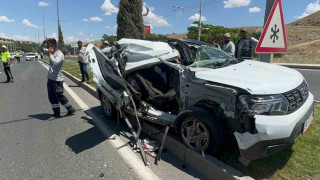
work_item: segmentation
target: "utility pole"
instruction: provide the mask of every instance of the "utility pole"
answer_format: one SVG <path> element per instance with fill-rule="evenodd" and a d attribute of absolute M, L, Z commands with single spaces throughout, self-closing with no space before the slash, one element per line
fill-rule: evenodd
<path fill-rule="evenodd" d="M 204 0 L 200 0 L 200 9 L 199 14 L 200 12 L 199 22 L 199 26 L 198 35 L 198 39 L 200 42 L 201 30 L 201 23 L 202 9 L 202 1 Z"/>
<path fill-rule="evenodd" d="M 42 11 L 43 19 L 43 25 L 44 37 L 44 41 L 45 39 L 45 30 L 44 17 L 44 13 Z"/>
<path fill-rule="evenodd" d="M 179 9 L 192 11 L 197 12 L 198 12 L 200 16 L 199 19 L 199 24 L 198 29 L 199 27 L 198 32 L 198 39 L 200 42 L 201 30 L 201 22 L 202 12 L 202 8 L 203 0 L 200 0 L 200 10 L 197 10 L 193 9 L 180 6 L 175 5 L 171 5 L 171 3 L 169 6 L 176 8 L 179 10 Z"/>
<path fill-rule="evenodd" d="M 89 44 L 90 42 L 90 31 L 89 33 Z"/>
<path fill-rule="evenodd" d="M 38 45 L 40 45 L 39 30 L 39 27 L 38 30 Z"/>
<path fill-rule="evenodd" d="M 58 0 L 57 1 L 57 12 L 58 24 L 58 28 L 60 24 L 59 11 L 59 5 Z"/>
<path fill-rule="evenodd" d="M 275 1 L 276 0 L 266 0 L 266 7 L 265 12 L 264 25 L 265 27 L 266 21 L 267 21 L 269 16 L 271 12 L 271 10 Z M 273 59 L 273 54 L 260 54 L 259 57 L 259 61 L 268 63 L 272 63 Z"/>

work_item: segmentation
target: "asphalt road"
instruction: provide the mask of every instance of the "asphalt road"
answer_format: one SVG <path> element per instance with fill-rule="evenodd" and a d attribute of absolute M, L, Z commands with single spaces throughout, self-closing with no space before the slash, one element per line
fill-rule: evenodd
<path fill-rule="evenodd" d="M 65 94 L 77 111 L 76 115 L 52 120 L 51 116 L 52 112 L 47 96 L 46 84 L 47 80 L 47 69 L 38 62 L 32 61 L 26 62 L 23 58 L 19 64 L 15 62 L 11 68 L 15 82 L 7 84 L 0 82 L 0 179 L 72 179 L 148 179 L 149 175 L 154 175 L 160 179 L 203 179 L 203 177 L 188 167 L 184 167 L 184 162 L 179 160 L 169 152 L 165 152 L 158 166 L 145 167 L 142 162 L 140 155 L 132 152 L 130 147 L 126 147 L 130 150 L 119 148 L 115 148 L 112 141 L 116 141 L 116 138 L 107 139 L 106 134 L 97 127 L 95 122 L 103 120 L 114 131 L 115 131 L 124 142 L 128 142 L 128 134 L 124 124 L 117 125 L 115 122 L 111 122 L 104 119 L 98 101 L 82 89 L 74 84 L 69 80 L 65 78 L 65 83 L 80 99 L 73 99 L 74 96 L 65 90 Z M 1 82 L 6 80 L 5 75 L 1 68 L 0 79 Z M 87 104 L 90 109 L 83 110 L 81 104 Z M 62 115 L 66 114 L 66 110 L 61 106 Z M 141 166 L 140 174 L 135 170 Z M 148 158 L 152 163 L 152 158 Z"/>
<path fill-rule="evenodd" d="M 305 70 L 299 69 L 298 71 L 304 76 L 308 83 L 310 92 L 315 96 L 315 100 L 318 101 L 320 101 L 320 70 Z"/>

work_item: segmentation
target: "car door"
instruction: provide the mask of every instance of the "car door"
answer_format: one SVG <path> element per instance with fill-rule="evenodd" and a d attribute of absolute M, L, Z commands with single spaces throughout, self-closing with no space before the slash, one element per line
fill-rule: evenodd
<path fill-rule="evenodd" d="M 118 108 L 122 105 L 125 100 L 122 98 L 128 97 L 129 93 L 125 82 L 118 68 L 116 60 L 114 58 L 110 59 L 101 52 L 95 45 L 89 44 L 86 50 L 86 54 L 89 64 L 90 68 L 93 78 L 93 80 L 99 90 L 106 95 L 113 104 Z"/>

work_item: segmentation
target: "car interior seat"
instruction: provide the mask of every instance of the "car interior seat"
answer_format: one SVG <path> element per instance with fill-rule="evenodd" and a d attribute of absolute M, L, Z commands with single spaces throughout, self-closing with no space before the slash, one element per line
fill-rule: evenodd
<path fill-rule="evenodd" d="M 137 72 L 135 75 L 135 78 L 138 85 L 142 94 L 142 99 L 146 100 L 148 102 L 154 107 L 159 110 L 172 112 L 178 109 L 178 103 L 176 99 L 177 94 L 174 88 L 169 88 L 168 84 L 166 81 L 165 76 L 166 72 L 160 71 L 158 66 L 154 67 L 156 68 L 150 68 L 145 70 L 141 72 Z"/>

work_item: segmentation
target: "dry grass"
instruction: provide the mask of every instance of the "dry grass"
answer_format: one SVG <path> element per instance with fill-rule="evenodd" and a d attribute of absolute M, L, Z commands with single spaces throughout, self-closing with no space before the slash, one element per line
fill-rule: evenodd
<path fill-rule="evenodd" d="M 292 48 L 289 48 L 289 52 L 282 57 L 280 58 L 274 58 L 274 62 L 277 63 L 292 63 L 311 64 L 320 64 L 320 42 L 315 42 L 317 43 L 312 43 L 308 45 L 305 45 Z"/>
<path fill-rule="evenodd" d="M 183 33 L 185 34 L 169 34 L 165 35 L 168 37 L 166 38 L 180 39 L 184 39 L 182 38 L 187 37 L 187 33 Z"/>
<path fill-rule="evenodd" d="M 289 51 L 280 58 L 274 58 L 274 63 L 290 63 L 313 64 L 320 64 L 320 27 L 312 26 L 298 26 L 286 25 L 287 38 L 288 42 L 288 47 Z M 259 31 L 263 31 L 262 27 L 246 27 L 250 32 Z"/>
<path fill-rule="evenodd" d="M 316 40 L 320 40 L 320 29 L 319 27 L 311 26 L 298 26 L 286 25 L 286 31 L 288 42 L 288 47 L 295 45 L 312 41 Z M 244 27 L 250 32 L 261 31 L 262 33 L 263 29 L 262 27 L 255 26 L 253 27 Z"/>

